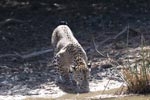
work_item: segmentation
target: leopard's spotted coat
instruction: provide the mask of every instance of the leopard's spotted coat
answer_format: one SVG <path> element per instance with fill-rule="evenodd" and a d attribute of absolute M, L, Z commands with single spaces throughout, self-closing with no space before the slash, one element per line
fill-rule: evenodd
<path fill-rule="evenodd" d="M 51 41 L 54 48 L 54 56 L 55 60 L 57 63 L 58 73 L 59 73 L 61 77 L 59 78 L 62 80 L 65 79 L 67 81 L 73 80 L 78 84 L 76 85 L 82 86 L 80 85 L 85 85 L 84 83 L 88 82 L 88 80 L 90 72 L 88 66 L 88 59 L 86 53 L 82 47 L 76 39 L 73 34 L 70 28 L 66 25 L 58 25 L 60 26 L 56 27 L 52 34 L 52 36 Z M 73 77 L 70 76 L 74 75 L 73 76 Z M 71 74 L 73 75 L 70 75 Z M 62 78 L 63 76 L 63 79 Z"/>

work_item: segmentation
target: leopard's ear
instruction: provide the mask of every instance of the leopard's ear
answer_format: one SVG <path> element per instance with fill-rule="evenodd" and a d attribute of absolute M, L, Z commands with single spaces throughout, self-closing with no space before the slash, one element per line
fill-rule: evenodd
<path fill-rule="evenodd" d="M 89 69 L 90 68 L 91 69 L 92 62 L 90 60 L 87 65 Z"/>
<path fill-rule="evenodd" d="M 68 25 L 67 21 L 61 20 L 59 23 L 59 25 Z"/>

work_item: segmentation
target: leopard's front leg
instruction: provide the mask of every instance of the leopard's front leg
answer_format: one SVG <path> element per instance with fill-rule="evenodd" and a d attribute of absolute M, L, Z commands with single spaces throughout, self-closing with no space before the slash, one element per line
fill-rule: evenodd
<path fill-rule="evenodd" d="M 57 58 L 56 62 L 57 60 L 57 73 L 58 75 L 57 82 L 67 84 L 71 84 L 70 78 L 71 80 L 69 70 L 69 66 L 66 65 L 64 61 L 65 57 L 64 59 L 64 56 L 60 56 L 58 54 L 56 58 Z"/>
<path fill-rule="evenodd" d="M 59 82 L 63 83 L 63 84 L 71 86 L 75 86 L 75 81 L 73 79 L 73 73 L 71 72 L 70 71 L 69 67 L 66 65 L 59 64 L 61 65 L 58 67 L 59 77 Z"/>

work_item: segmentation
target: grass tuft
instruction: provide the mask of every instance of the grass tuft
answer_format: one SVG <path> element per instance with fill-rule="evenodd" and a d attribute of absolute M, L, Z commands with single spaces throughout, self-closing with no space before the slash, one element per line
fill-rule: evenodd
<path fill-rule="evenodd" d="M 146 49 L 145 51 L 142 47 L 142 50 L 140 51 L 141 55 L 140 53 L 140 59 L 136 60 L 134 64 L 134 67 L 129 64 L 128 65 L 126 69 L 125 67 L 122 71 L 123 73 L 123 77 L 127 85 L 128 92 L 131 93 L 137 93 L 141 94 L 146 93 L 150 93 L 150 62 L 149 57 L 150 59 L 149 53 Z"/>

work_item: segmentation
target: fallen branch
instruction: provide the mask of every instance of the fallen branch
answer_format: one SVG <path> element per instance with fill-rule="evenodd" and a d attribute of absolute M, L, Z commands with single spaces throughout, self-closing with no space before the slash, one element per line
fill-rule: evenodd
<path fill-rule="evenodd" d="M 0 22 L 0 27 L 6 25 L 6 24 L 15 23 L 22 23 L 26 22 L 18 19 L 11 18 L 7 18 L 9 19 L 5 19 L 5 20 Z"/>
<path fill-rule="evenodd" d="M 48 49 L 46 50 L 45 50 L 34 52 L 24 55 L 22 55 L 18 53 L 12 54 L 8 54 L 0 55 L 0 58 L 9 57 L 16 57 L 17 59 L 17 57 L 22 59 L 26 59 L 38 56 L 44 54 L 48 53 L 53 51 L 53 49 Z"/>
<path fill-rule="evenodd" d="M 120 36 L 124 34 L 130 33 L 128 34 L 133 34 L 137 35 L 138 34 L 142 34 L 140 32 L 136 31 L 136 30 L 131 28 L 128 26 L 126 26 L 123 30 L 113 37 L 114 40 L 118 38 Z"/>
<path fill-rule="evenodd" d="M 46 49 L 48 50 L 44 50 L 35 52 L 25 55 L 20 55 L 22 59 L 26 59 L 37 56 L 47 53 L 52 52 L 54 50 L 52 49 Z"/>
<path fill-rule="evenodd" d="M 126 27 L 124 29 L 115 36 L 113 37 L 114 41 L 116 39 L 127 31 L 128 31 L 128 29 L 130 28 Z"/>
<path fill-rule="evenodd" d="M 102 45 L 108 41 L 112 39 L 112 38 L 109 37 L 107 38 L 98 44 L 101 45 Z"/>
<path fill-rule="evenodd" d="M 0 58 L 11 57 L 21 57 L 15 54 L 2 54 L 4 55 L 0 55 Z"/>

